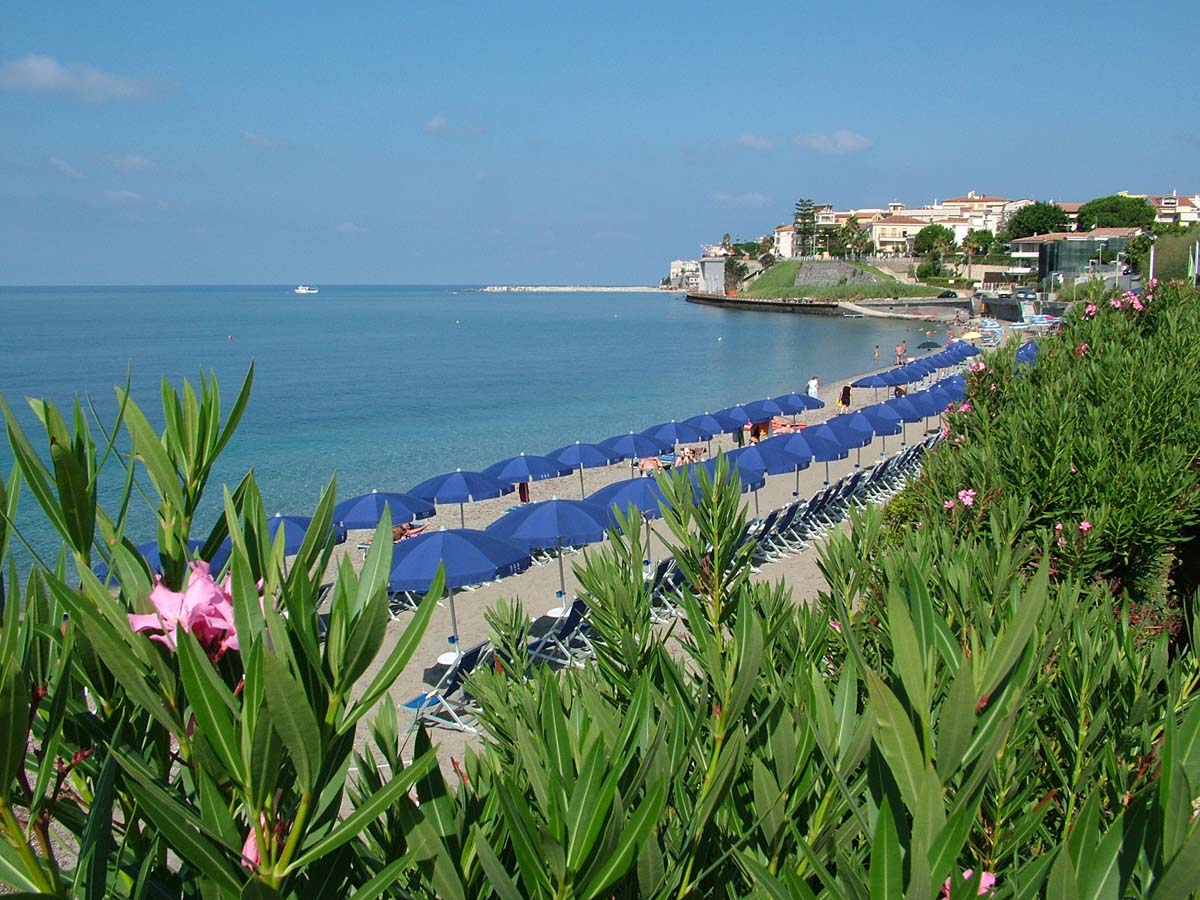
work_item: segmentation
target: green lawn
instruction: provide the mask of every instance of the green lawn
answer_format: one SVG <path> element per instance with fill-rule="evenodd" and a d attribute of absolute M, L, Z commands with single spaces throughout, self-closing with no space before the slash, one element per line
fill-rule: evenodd
<path fill-rule="evenodd" d="M 845 300 L 849 301 L 885 297 L 909 298 L 935 296 L 940 292 L 940 288 L 923 285 L 912 285 L 898 282 L 870 266 L 859 263 L 851 264 L 889 280 L 882 284 L 874 285 L 866 284 L 822 286 L 797 286 L 793 282 L 800 261 L 783 261 L 777 263 L 765 272 L 745 290 L 741 292 L 744 296 L 768 298 L 795 298 L 804 297 L 816 300 Z"/>

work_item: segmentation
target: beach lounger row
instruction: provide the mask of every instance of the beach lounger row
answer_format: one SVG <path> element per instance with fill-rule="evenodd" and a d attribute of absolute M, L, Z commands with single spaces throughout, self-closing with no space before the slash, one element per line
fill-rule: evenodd
<path fill-rule="evenodd" d="M 854 507 L 885 502 L 918 473 L 925 451 L 940 439 L 940 434 L 936 434 L 867 470 L 856 470 L 808 499 L 794 502 L 752 523 L 746 537 L 755 544 L 753 561 L 757 564 L 775 561 L 808 548 L 812 542 L 840 524 Z"/>

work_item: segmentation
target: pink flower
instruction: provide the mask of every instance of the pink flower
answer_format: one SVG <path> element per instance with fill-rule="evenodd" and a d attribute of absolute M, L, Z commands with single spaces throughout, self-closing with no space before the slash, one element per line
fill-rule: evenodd
<path fill-rule="evenodd" d="M 1151 290 L 1156 289 L 1159 283 L 1159 281 L 1156 277 L 1149 280 L 1148 285 Z"/>
<path fill-rule="evenodd" d="M 975 373 L 981 372 L 987 370 L 987 365 L 981 361 L 974 361 L 969 364 L 968 368 L 970 372 Z"/>
<path fill-rule="evenodd" d="M 1136 311 L 1140 312 L 1144 310 L 1144 306 L 1136 296 L 1131 302 L 1132 308 Z"/>
<path fill-rule="evenodd" d="M 1074 352 L 1076 356 L 1081 358 L 1089 352 L 1090 347 L 1087 342 L 1083 342 L 1075 348 Z"/>
<path fill-rule="evenodd" d="M 948 499 L 944 501 L 944 508 L 948 510 L 955 508 L 956 502 L 952 499 Z"/>
<path fill-rule="evenodd" d="M 941 438 L 944 439 L 950 435 L 950 428 L 943 426 L 941 429 Z"/>
<path fill-rule="evenodd" d="M 1073 474 L 1077 473 L 1077 469 L 1073 462 L 1070 466 L 1070 472 Z"/>
<path fill-rule="evenodd" d="M 984 871 L 981 876 L 980 885 L 978 892 L 978 896 L 983 896 L 989 893 L 997 882 L 996 876 L 992 873 Z M 947 878 L 943 887 L 942 896 L 946 898 L 950 897 L 951 885 L 951 879 Z M 962 880 L 966 881 L 972 878 L 974 874 L 973 868 L 963 871 Z"/>
<path fill-rule="evenodd" d="M 841 622 L 836 619 L 830 619 L 828 624 L 830 628 L 839 633 L 842 631 L 842 627 Z"/>
<path fill-rule="evenodd" d="M 248 832 L 243 846 L 241 863 L 243 867 L 255 871 L 261 861 L 261 857 L 257 839 L 254 829 L 252 827 Z"/>
<path fill-rule="evenodd" d="M 1092 528 L 1092 524 L 1087 520 L 1082 520 L 1078 526 L 1080 532 L 1085 534 L 1089 532 Z"/>
<path fill-rule="evenodd" d="M 958 406 L 958 412 L 963 413 L 967 413 L 972 410 L 972 406 L 970 401 L 965 401 Z"/>
<path fill-rule="evenodd" d="M 965 508 L 973 506 L 977 494 L 975 490 L 969 489 L 963 489 L 958 494 L 958 498 Z"/>
<path fill-rule="evenodd" d="M 192 569 L 185 592 L 175 592 L 166 587 L 159 577 L 149 597 L 157 612 L 148 614 L 129 614 L 128 619 L 133 632 L 150 632 L 150 638 L 161 643 L 172 651 L 177 650 L 178 630 L 193 633 L 212 660 L 219 659 L 228 649 L 239 650 L 234 618 L 231 590 L 231 580 L 228 575 L 221 585 L 213 580 L 208 562 L 198 561 L 190 564 Z"/>
<path fill-rule="evenodd" d="M 1117 297 L 1113 297 L 1110 301 L 1110 305 L 1115 309 L 1122 309 L 1122 303 L 1121 299 Z"/>
<path fill-rule="evenodd" d="M 1096 304 L 1088 304 L 1085 309 L 1085 313 L 1086 317 L 1090 319 L 1096 315 L 1098 311 L 1098 308 Z"/>
<path fill-rule="evenodd" d="M 1061 533 L 1063 529 L 1063 524 L 1060 522 L 1055 525 L 1055 529 L 1056 533 Z"/>

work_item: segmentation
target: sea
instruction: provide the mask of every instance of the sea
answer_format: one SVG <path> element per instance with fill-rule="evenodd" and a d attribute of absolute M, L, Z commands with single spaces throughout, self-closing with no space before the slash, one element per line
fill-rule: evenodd
<path fill-rule="evenodd" d="M 199 521 L 205 529 L 220 512 L 221 483 L 233 485 L 252 468 L 270 513 L 308 515 L 334 477 L 340 498 L 377 489 L 403 491 L 428 477 L 457 468 L 477 469 L 521 452 L 541 454 L 576 440 L 585 442 L 803 388 L 812 374 L 827 383 L 874 368 L 876 344 L 885 365 L 894 344 L 917 333 L 912 324 L 896 321 L 719 309 L 687 303 L 679 292 L 479 292 L 479 286 L 320 286 L 319 295 L 296 295 L 291 286 L 0 287 L 0 391 L 39 450 L 47 449 L 25 397 L 48 399 L 66 409 L 79 396 L 108 429 L 117 413 L 115 388 L 131 373 L 133 396 L 154 425 L 161 425 L 161 383 L 197 382 L 200 371 L 216 373 L 227 410 L 252 362 L 255 369 L 251 401 L 234 439 L 218 462 Z M 26 544 L 52 561 L 59 546 L 26 490 L 16 522 Z M 131 514 L 129 534 L 137 543 L 154 539 L 154 519 L 148 504 L 138 499 Z M 111 508 L 120 492 L 121 468 L 110 464 L 100 486 L 101 503 Z M 11 472 L 12 452 L 6 439 L 0 442 L 0 470 Z"/>

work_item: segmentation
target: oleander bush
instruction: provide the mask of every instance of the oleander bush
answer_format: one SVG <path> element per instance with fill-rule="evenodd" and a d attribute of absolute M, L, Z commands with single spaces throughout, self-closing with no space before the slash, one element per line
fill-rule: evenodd
<path fill-rule="evenodd" d="M 385 692 L 411 655 L 432 607 L 437 584 L 373 679 L 363 674 L 382 648 L 389 555 L 386 520 L 361 573 L 339 566 L 326 630 L 315 602 L 331 547 L 332 485 L 298 558 L 285 569 L 252 478 L 225 494 L 225 513 L 200 555 L 230 535 L 234 548 L 227 581 L 188 563 L 185 543 L 210 467 L 245 404 L 241 398 L 223 427 L 215 384 L 165 394 L 167 428 L 155 435 L 132 402 L 120 414 L 131 453 L 96 446 L 79 411 L 70 430 L 52 407 L 39 405 L 50 466 L 8 418 L 17 463 L 1 499 L 9 523 L 23 484 L 64 539 L 64 557 L 19 581 L 10 566 L 0 646 L 0 879 L 28 895 L 96 897 L 771 898 L 1188 897 L 1200 887 L 1200 670 L 1191 643 L 1138 625 L 1129 599 L 1151 593 L 1155 571 L 1192 528 L 1191 422 L 1131 423 L 1139 408 L 1189 401 L 1188 295 L 1164 290 L 1143 310 L 1084 311 L 1018 375 L 1002 352 L 971 374 L 971 408 L 951 416 L 952 438 L 933 454 L 898 514 L 863 509 L 818 552 L 827 587 L 814 605 L 795 606 L 786 587 L 753 581 L 740 489 L 721 461 L 711 482 L 701 474 L 699 498 L 682 473 L 667 479 L 663 528 L 686 581 L 681 616 L 669 629 L 653 625 L 642 563 L 646 525 L 632 517 L 577 568 L 596 656 L 586 667 L 554 670 L 529 658 L 529 622 L 518 602 L 494 609 L 495 662 L 469 679 L 486 735 L 462 760 L 435 761 L 437 735 L 410 729 Z M 94 478 L 112 459 L 127 469 L 126 504 L 144 471 L 170 557 L 157 584 L 124 537 L 125 506 L 108 514 L 95 503 Z M 1142 365 L 1151 390 L 1112 385 Z M 1092 412 L 1100 397 L 1113 396 L 1114 417 Z"/>
<path fill-rule="evenodd" d="M 1200 370 L 1200 297 L 1196 290 L 1175 284 L 1149 287 L 1144 296 L 1112 294 L 1075 306 L 1060 337 L 1042 342 L 1034 367 L 1014 366 L 1012 347 L 979 358 L 970 365 L 967 401 L 949 415 L 948 442 L 928 460 L 924 477 L 913 487 L 915 520 L 948 519 L 960 535 L 981 527 L 991 506 L 1015 496 L 1027 498 L 1031 515 L 1021 541 L 1049 535 L 1048 554 L 1053 572 L 1105 580 L 1116 596 L 1156 606 L 1166 603 L 1173 561 L 1193 536 L 1200 509 L 1196 461 L 1200 446 Z"/>

